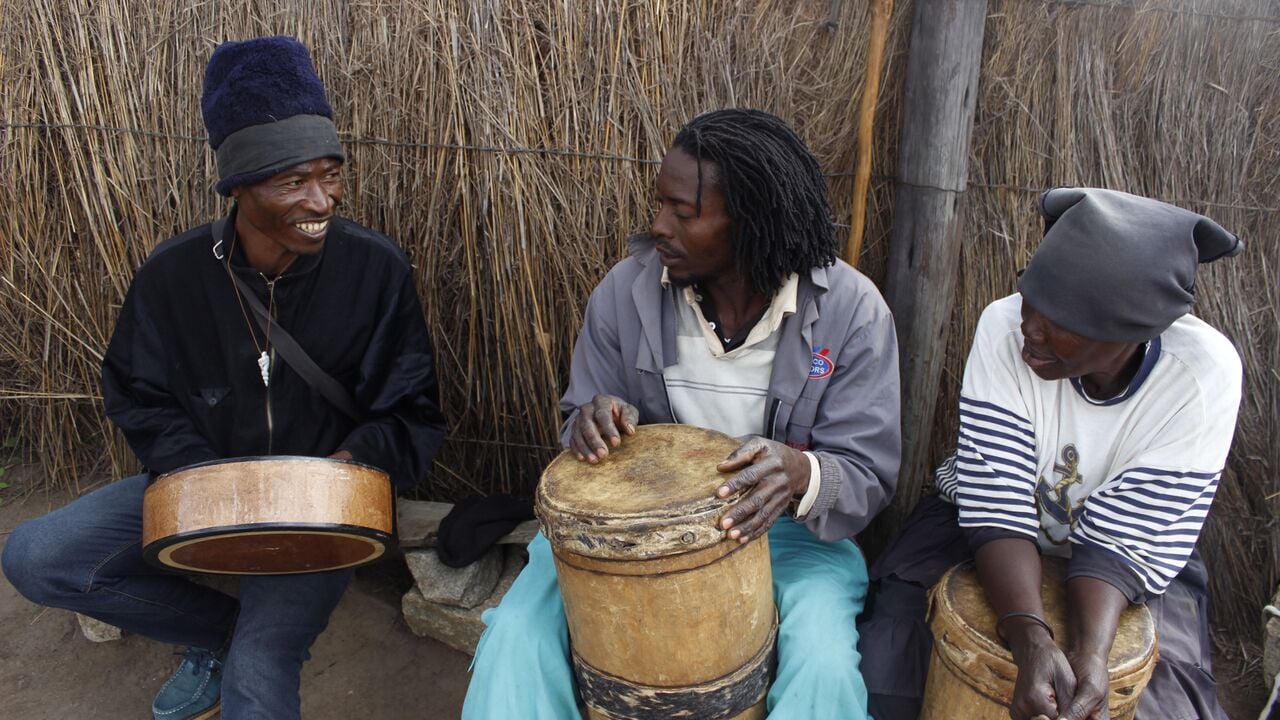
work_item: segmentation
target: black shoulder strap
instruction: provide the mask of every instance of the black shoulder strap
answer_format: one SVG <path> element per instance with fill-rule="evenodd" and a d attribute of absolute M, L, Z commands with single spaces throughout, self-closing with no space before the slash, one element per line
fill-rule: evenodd
<path fill-rule="evenodd" d="M 318 366 L 292 336 L 279 325 L 272 322 L 268 312 L 250 288 L 242 279 L 233 272 L 230 274 L 253 313 L 255 319 L 265 334 L 270 324 L 270 337 L 279 354 L 309 385 L 357 423 L 363 420 L 352 397 L 340 383 Z M 223 226 L 221 222 L 214 224 L 214 236 L 218 237 Z"/>

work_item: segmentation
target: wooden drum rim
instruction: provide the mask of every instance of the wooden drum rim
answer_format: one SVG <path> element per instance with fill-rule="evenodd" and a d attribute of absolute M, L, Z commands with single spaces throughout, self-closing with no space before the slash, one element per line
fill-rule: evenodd
<path fill-rule="evenodd" d="M 548 488 L 555 484 L 558 470 L 567 470 L 569 474 L 588 472 L 609 472 L 609 464 L 615 457 L 628 459 L 617 461 L 641 464 L 638 458 L 622 455 L 636 443 L 647 441 L 642 435 L 659 438 L 671 433 L 689 436 L 693 449 L 716 459 L 699 458 L 700 464 L 688 468 L 703 484 L 713 477 L 717 486 L 721 479 L 715 472 L 715 465 L 740 445 L 737 440 L 716 431 L 687 425 L 657 423 L 638 426 L 636 435 L 623 439 L 623 445 L 598 465 L 582 467 L 570 451 L 563 452 L 545 468 L 535 494 L 535 510 L 543 532 L 555 549 L 602 560 L 649 560 L 702 550 L 724 542 L 728 534 L 717 525 L 725 510 L 742 495 L 738 492 L 726 498 L 715 496 L 713 486 L 702 496 L 682 499 L 680 504 L 624 511 L 600 508 L 578 508 L 561 498 L 553 497 Z"/>
<path fill-rule="evenodd" d="M 324 571 L 345 569 L 373 562 L 382 557 L 393 541 L 393 535 L 367 527 L 347 524 L 303 523 L 250 523 L 243 525 L 201 529 L 160 538 L 144 546 L 144 559 L 156 566 L 182 571 L 209 574 L 258 575 L 281 575 L 317 572 L 313 569 L 302 569 L 291 571 L 253 572 L 240 570 L 232 572 L 189 566 L 172 559 L 173 552 L 196 541 L 238 535 L 267 536 L 274 534 L 339 536 L 345 539 L 365 539 L 370 547 L 370 553 L 357 560 L 341 564 L 325 566 Z"/>
<path fill-rule="evenodd" d="M 185 473 L 189 471 L 212 466 L 228 466 L 245 463 L 278 462 L 311 462 L 329 464 L 337 464 L 352 465 L 385 475 L 385 471 L 372 465 L 352 459 L 351 460 L 336 458 L 296 455 L 259 455 L 255 456 L 243 456 L 232 458 L 208 460 L 190 464 L 158 475 L 150 484 L 149 488 L 173 476 Z"/>

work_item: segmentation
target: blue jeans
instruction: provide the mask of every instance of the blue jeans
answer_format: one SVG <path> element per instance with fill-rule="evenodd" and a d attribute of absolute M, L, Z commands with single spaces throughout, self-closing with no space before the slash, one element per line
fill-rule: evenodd
<path fill-rule="evenodd" d="M 21 594 L 36 604 L 79 612 L 140 635 L 166 642 L 226 652 L 222 684 L 222 717 L 226 720 L 253 718 L 300 718 L 299 684 L 302 664 L 309 658 L 309 648 L 325 627 L 351 577 L 351 570 L 283 576 L 246 576 L 240 579 L 239 600 L 188 580 L 184 575 L 152 567 L 141 557 L 142 501 L 148 476 L 140 475 L 116 481 L 46 515 L 18 525 L 5 544 L 1 560 L 5 576 Z"/>
<path fill-rule="evenodd" d="M 780 617 L 777 673 L 766 700 L 771 720 L 862 720 L 866 718 L 867 692 L 859 670 L 858 639 L 855 620 L 863 605 L 868 582 L 866 565 L 861 552 L 849 539 L 830 543 L 818 540 L 802 525 L 782 516 L 769 531 L 774 593 Z M 529 546 L 529 562 L 497 608 L 485 612 L 486 629 L 477 648 L 462 716 L 464 720 L 559 720 L 578 717 L 577 693 L 570 663 L 567 627 L 549 542 L 540 533 Z"/>

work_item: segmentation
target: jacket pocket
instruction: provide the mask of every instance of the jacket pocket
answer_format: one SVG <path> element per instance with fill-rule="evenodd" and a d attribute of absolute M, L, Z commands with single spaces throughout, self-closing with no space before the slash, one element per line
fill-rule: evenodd
<path fill-rule="evenodd" d="M 203 407 L 211 409 L 226 405 L 231 389 L 230 387 L 211 387 L 207 388 L 201 388 L 193 395 L 197 405 Z"/>
<path fill-rule="evenodd" d="M 779 440 L 794 448 L 801 449 L 808 449 L 812 441 L 812 430 L 815 420 L 818 402 L 813 399 L 807 398 L 801 395 L 792 406 L 782 402 L 782 407 L 786 409 L 785 425 L 781 413 L 779 415 L 779 423 L 775 432 L 775 439 Z"/>

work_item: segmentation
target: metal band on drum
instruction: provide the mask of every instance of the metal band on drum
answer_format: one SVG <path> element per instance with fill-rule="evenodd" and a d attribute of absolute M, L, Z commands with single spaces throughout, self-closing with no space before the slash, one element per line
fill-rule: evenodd
<path fill-rule="evenodd" d="M 584 702 L 592 709 L 610 718 L 626 718 L 636 720 L 668 720 L 672 718 L 698 718 L 702 720 L 722 720 L 739 715 L 760 701 L 766 694 L 776 666 L 777 621 L 776 617 L 768 640 L 751 660 L 730 674 L 704 683 L 674 687 L 660 687 L 634 683 L 598 670 L 581 660 L 576 651 L 572 652 L 574 670 Z"/>

